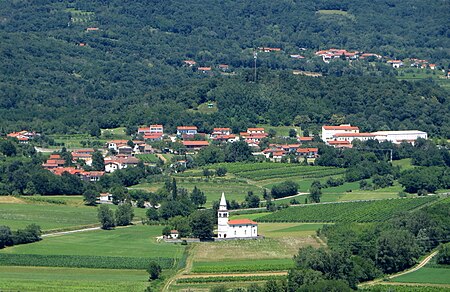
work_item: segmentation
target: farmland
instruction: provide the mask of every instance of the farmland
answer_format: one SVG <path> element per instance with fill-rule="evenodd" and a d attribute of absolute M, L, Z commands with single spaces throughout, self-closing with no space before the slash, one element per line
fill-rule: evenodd
<path fill-rule="evenodd" d="M 436 257 L 434 257 L 428 264 L 414 272 L 397 277 L 391 279 L 392 282 L 403 283 L 433 284 L 446 285 L 450 289 L 450 265 L 440 265 L 436 263 Z"/>
<path fill-rule="evenodd" d="M 0 200 L 0 224 L 9 226 L 13 229 L 22 228 L 30 224 L 34 223 L 40 226 L 43 231 L 55 229 L 71 229 L 87 225 L 98 224 L 97 211 L 96 207 L 90 207 L 82 205 L 81 197 L 57 196 L 53 197 L 29 197 L 34 198 L 39 202 L 31 200 L 17 198 L 13 203 L 2 203 Z M 134 210 L 136 219 L 144 216 L 145 210 L 136 208 Z M 45 199 L 56 201 L 66 202 L 66 204 L 55 204 L 49 203 Z M 113 209 L 117 206 L 111 206 Z"/>
<path fill-rule="evenodd" d="M 390 218 L 395 214 L 399 212 L 412 210 L 418 207 L 431 202 L 437 199 L 437 197 L 427 197 L 423 198 L 394 199 L 388 200 L 364 201 L 327 204 L 307 205 L 292 207 L 258 218 L 259 222 L 380 222 Z"/>

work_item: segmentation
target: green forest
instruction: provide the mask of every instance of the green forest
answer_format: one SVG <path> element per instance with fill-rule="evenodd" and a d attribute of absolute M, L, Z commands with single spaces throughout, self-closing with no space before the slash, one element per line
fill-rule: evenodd
<path fill-rule="evenodd" d="M 359 125 L 362 131 L 409 129 L 423 130 L 436 137 L 450 137 L 448 91 L 431 79 L 413 82 L 398 81 L 395 77 L 398 73 L 383 61 L 369 60 L 346 61 L 336 60 L 326 65 L 314 51 L 333 47 L 375 53 L 388 58 L 422 58 L 438 64 L 439 69 L 448 70 L 450 57 L 448 31 L 444 23 L 448 18 L 448 1 L 429 3 L 417 0 L 375 2 L 371 1 L 244 1 L 218 0 L 172 1 L 31 1 L 0 1 L 0 56 L 2 63 L 0 70 L 0 132 L 27 129 L 47 133 L 87 133 L 93 128 L 133 127 L 150 123 L 161 123 L 172 133 L 177 125 L 194 124 L 203 132 L 215 126 L 230 126 L 236 131 L 260 123 L 275 125 L 290 125 L 294 123 L 313 130 L 325 123 L 347 122 Z M 254 49 L 259 47 L 278 47 L 282 52 L 259 53 L 257 61 L 258 73 L 254 80 Z M 213 66 L 213 74 L 203 74 L 183 64 L 186 59 L 197 61 L 198 66 Z M 208 115 L 197 110 L 199 105 L 210 101 L 217 101 L 217 112 Z M 293 69 L 322 73 L 320 78 L 292 75 Z M 231 74 L 219 74 L 217 64 L 229 64 Z M 300 60 L 289 58 L 290 54 L 302 54 L 306 58 Z"/>

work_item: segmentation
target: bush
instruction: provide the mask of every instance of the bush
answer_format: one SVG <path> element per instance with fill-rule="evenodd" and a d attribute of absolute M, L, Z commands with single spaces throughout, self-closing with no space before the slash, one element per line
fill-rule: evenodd
<path fill-rule="evenodd" d="M 149 274 L 149 281 L 151 281 L 159 278 L 162 270 L 160 265 L 157 263 L 153 261 L 151 261 L 147 269 L 147 271 Z"/>
<path fill-rule="evenodd" d="M 284 182 L 273 186 L 271 190 L 271 196 L 274 198 L 280 198 L 295 195 L 298 193 L 298 184 L 292 181 L 286 181 Z"/>
<path fill-rule="evenodd" d="M 438 255 L 437 256 L 437 263 L 440 264 L 449 265 L 450 263 L 450 243 L 447 243 L 440 246 Z"/>

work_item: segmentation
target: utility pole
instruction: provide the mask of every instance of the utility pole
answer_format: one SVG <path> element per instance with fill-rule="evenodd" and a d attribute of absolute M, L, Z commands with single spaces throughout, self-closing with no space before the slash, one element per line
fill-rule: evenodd
<path fill-rule="evenodd" d="M 256 84 L 257 78 L 257 52 L 255 48 L 254 53 L 254 81 Z"/>

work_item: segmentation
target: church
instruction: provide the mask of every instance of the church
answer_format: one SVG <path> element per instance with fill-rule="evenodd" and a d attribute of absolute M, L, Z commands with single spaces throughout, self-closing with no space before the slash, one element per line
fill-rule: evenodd
<path fill-rule="evenodd" d="M 258 224 L 251 220 L 247 219 L 229 220 L 229 214 L 224 193 L 222 195 L 218 211 L 218 239 L 235 239 L 258 238 Z"/>

